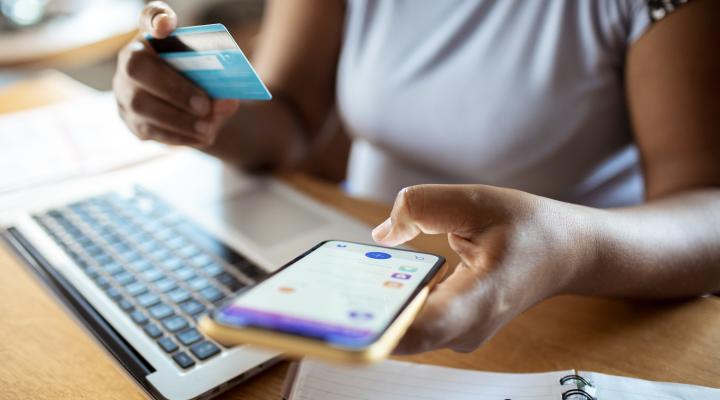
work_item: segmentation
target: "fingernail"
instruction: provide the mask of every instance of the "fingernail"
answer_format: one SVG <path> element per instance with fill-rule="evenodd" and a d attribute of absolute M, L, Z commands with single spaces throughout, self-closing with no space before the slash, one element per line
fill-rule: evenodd
<path fill-rule="evenodd" d="M 151 27 L 156 28 L 157 26 L 156 22 L 160 20 L 159 19 L 164 17 L 168 17 L 168 14 L 164 12 L 162 12 L 154 15 L 151 20 Z"/>
<path fill-rule="evenodd" d="M 145 47 L 144 46 L 140 41 L 133 41 L 129 46 L 131 50 L 135 51 L 139 51 L 144 50 Z"/>
<path fill-rule="evenodd" d="M 195 123 L 194 126 L 195 131 L 203 135 L 208 135 L 210 132 L 211 124 L 205 121 L 200 120 Z"/>
<path fill-rule="evenodd" d="M 389 233 L 392 227 L 392 222 L 390 218 L 388 218 L 382 223 L 380 225 L 373 229 L 372 234 L 374 240 L 379 241 L 385 238 Z"/>
<path fill-rule="evenodd" d="M 210 104 L 209 100 L 203 96 L 197 95 L 191 97 L 189 103 L 192 109 L 197 113 L 201 115 L 205 115 L 209 112 Z"/>

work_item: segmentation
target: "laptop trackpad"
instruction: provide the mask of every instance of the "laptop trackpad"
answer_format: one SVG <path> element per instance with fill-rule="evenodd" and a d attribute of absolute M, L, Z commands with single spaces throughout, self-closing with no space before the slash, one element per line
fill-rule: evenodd
<path fill-rule="evenodd" d="M 221 204 L 214 207 L 214 216 L 220 219 L 226 226 L 235 231 L 243 234 L 259 245 L 265 247 L 271 247 L 286 240 L 319 228 L 327 222 L 324 218 L 311 210 L 295 203 L 286 198 L 268 190 L 252 190 L 235 194 L 225 198 Z"/>

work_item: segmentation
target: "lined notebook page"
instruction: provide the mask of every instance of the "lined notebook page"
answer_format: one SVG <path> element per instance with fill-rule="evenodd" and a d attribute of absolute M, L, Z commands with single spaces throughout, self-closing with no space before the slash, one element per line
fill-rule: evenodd
<path fill-rule="evenodd" d="M 582 374 L 592 382 L 596 389 L 596 398 L 601 399 L 626 400 L 715 400 L 720 399 L 720 389 L 716 389 L 691 385 L 672 383 L 650 381 L 638 379 L 608 375 L 594 372 L 583 372 Z"/>
<path fill-rule="evenodd" d="M 491 373 L 448 368 L 393 361 L 386 361 L 377 365 L 357 367 L 329 364 L 308 360 L 300 364 L 290 396 L 290 400 L 327 400 L 331 399 L 348 400 L 368 399 L 377 400 L 520 400 L 559 400 L 563 387 L 559 384 L 560 377 L 573 373 L 572 371 L 526 374 Z"/>

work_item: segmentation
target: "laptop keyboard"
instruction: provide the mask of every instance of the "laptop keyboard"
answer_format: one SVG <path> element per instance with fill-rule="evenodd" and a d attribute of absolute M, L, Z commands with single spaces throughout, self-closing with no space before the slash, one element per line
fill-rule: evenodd
<path fill-rule="evenodd" d="M 132 193 L 125 195 L 110 193 L 93 197 L 36 215 L 34 219 L 116 305 L 124 312 L 183 370 L 220 354 L 224 349 L 195 329 L 200 316 L 213 310 L 223 300 L 245 286 L 250 285 L 265 274 L 261 269 L 186 219 L 165 202 L 143 188 L 135 187 Z"/>

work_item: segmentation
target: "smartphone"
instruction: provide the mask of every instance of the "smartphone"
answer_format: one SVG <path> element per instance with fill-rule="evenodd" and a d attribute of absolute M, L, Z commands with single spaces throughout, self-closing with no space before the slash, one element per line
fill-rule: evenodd
<path fill-rule="evenodd" d="M 252 344 L 279 350 L 296 357 L 308 356 L 325 360 L 364 363 L 380 361 L 389 355 L 423 305 L 432 285 L 441 277 L 441 271 L 445 261 L 441 256 L 417 251 L 336 240 L 328 240 L 320 243 L 255 285 L 244 290 L 200 321 L 200 329 L 222 344 Z"/>

